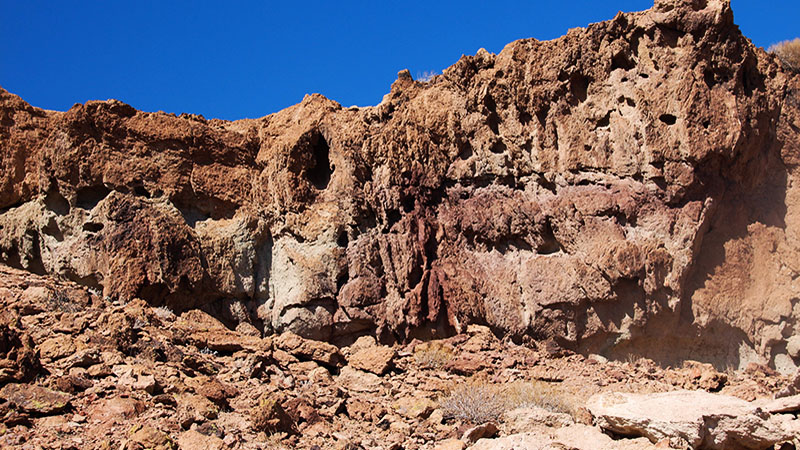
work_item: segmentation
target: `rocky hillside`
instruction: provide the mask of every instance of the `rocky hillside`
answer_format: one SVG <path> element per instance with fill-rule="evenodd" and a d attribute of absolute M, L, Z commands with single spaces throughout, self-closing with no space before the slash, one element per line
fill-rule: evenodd
<path fill-rule="evenodd" d="M 484 51 L 461 59 L 429 82 L 418 82 L 402 71 L 379 106 L 348 109 L 319 95 L 308 96 L 299 104 L 260 119 L 229 122 L 187 114 L 145 113 L 115 100 L 80 103 L 65 112 L 43 111 L 0 89 L 0 263 L 84 286 L 94 301 L 123 304 L 136 299 L 179 313 L 199 307 L 233 330 L 266 335 L 285 332 L 342 345 L 368 334 L 385 344 L 456 335 L 477 323 L 517 342 L 546 341 L 557 347 L 615 357 L 642 355 L 667 364 L 689 358 L 737 368 L 756 360 L 788 373 L 800 365 L 800 190 L 796 181 L 800 159 L 800 78 L 741 35 L 727 0 L 656 0 L 653 9 L 572 30 L 555 41 L 520 40 L 509 44 L 497 55 Z"/>

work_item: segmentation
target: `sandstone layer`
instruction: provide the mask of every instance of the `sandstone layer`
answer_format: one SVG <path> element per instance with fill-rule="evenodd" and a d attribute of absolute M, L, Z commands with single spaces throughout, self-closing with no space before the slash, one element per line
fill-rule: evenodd
<path fill-rule="evenodd" d="M 141 112 L 119 101 L 92 101 L 63 112 L 41 110 L 0 89 L 0 262 L 28 271 L 72 280 L 115 302 L 139 299 L 180 312 L 199 306 L 230 326 L 270 333 L 290 331 L 305 337 L 341 343 L 372 334 L 385 344 L 417 337 L 454 335 L 475 322 L 516 340 L 551 339 L 561 347 L 619 357 L 634 353 L 669 363 L 688 358 L 737 367 L 760 360 L 787 372 L 800 365 L 800 345 L 790 339 L 800 331 L 800 190 L 795 182 L 800 154 L 800 79 L 740 33 L 727 0 L 658 0 L 652 9 L 569 31 L 563 38 L 545 42 L 530 39 L 513 42 L 496 55 L 482 50 L 459 61 L 428 82 L 418 82 L 403 72 L 379 106 L 348 109 L 319 95 L 309 95 L 299 104 L 260 119 L 229 122 L 197 116 Z"/>

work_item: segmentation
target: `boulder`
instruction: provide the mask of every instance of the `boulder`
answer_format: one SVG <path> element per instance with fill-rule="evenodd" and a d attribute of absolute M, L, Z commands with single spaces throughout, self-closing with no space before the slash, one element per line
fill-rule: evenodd
<path fill-rule="evenodd" d="M 204 396 L 188 393 L 185 393 L 174 396 L 177 403 L 177 417 L 180 424 L 183 428 L 188 429 L 194 423 L 200 423 L 217 418 L 220 408 Z"/>
<path fill-rule="evenodd" d="M 663 447 L 658 447 L 645 438 L 615 440 L 602 432 L 599 428 L 580 424 L 576 424 L 554 430 L 552 433 L 534 432 L 518 433 L 494 439 L 480 439 L 469 449 L 474 450 L 512 450 L 525 449 L 558 450 L 568 449 L 573 450 L 648 450 Z"/>
<path fill-rule="evenodd" d="M 268 433 L 281 432 L 290 432 L 294 431 L 294 424 L 291 418 L 281 405 L 279 396 L 274 394 L 264 394 L 258 400 L 256 405 L 251 412 L 251 420 L 254 428 L 259 431 L 264 431 Z"/>
<path fill-rule="evenodd" d="M 37 346 L 41 358 L 46 361 L 50 361 L 60 359 L 75 353 L 76 347 L 71 336 L 67 335 L 62 335 L 45 340 Z"/>
<path fill-rule="evenodd" d="M 0 385 L 14 381 L 27 382 L 37 375 L 41 368 L 39 356 L 34 347 L 31 337 L 6 323 L 0 323 Z"/>
<path fill-rule="evenodd" d="M 428 398 L 419 396 L 404 396 L 396 401 L 393 406 L 394 410 L 401 415 L 411 419 L 424 419 L 431 415 L 437 404 Z"/>
<path fill-rule="evenodd" d="M 349 366 L 345 366 L 341 370 L 339 375 L 335 379 L 335 383 L 345 389 L 360 392 L 376 392 L 382 387 L 383 383 L 380 377 L 374 374 L 355 369 Z"/>
<path fill-rule="evenodd" d="M 89 409 L 88 414 L 89 420 L 93 422 L 111 422 L 124 423 L 140 414 L 146 409 L 144 404 L 140 401 L 129 397 L 115 397 L 117 396 L 96 401 Z"/>
<path fill-rule="evenodd" d="M 11 383 L 4 386 L 0 391 L 0 399 L 4 400 L 13 405 L 19 410 L 36 415 L 50 415 L 60 413 L 69 407 L 72 396 L 62 392 L 56 391 L 35 385 Z"/>
<path fill-rule="evenodd" d="M 392 362 L 396 355 L 395 350 L 390 347 L 384 346 L 375 346 L 361 349 L 352 354 L 348 360 L 348 364 L 354 368 L 371 372 L 382 376 L 391 366 Z"/>
<path fill-rule="evenodd" d="M 136 449 L 161 450 L 176 450 L 178 448 L 169 436 L 169 435 L 151 426 L 143 426 L 134 432 L 128 442 L 128 446 L 125 448 Z M 181 449 L 185 448 L 181 444 Z"/>
<path fill-rule="evenodd" d="M 654 443 L 665 439 L 682 441 L 692 448 L 717 449 L 737 448 L 762 449 L 794 438 L 790 417 L 772 415 L 757 403 L 749 402 L 733 397 L 701 391 L 675 391 L 652 394 L 604 393 L 592 396 L 586 406 L 595 418 L 595 423 L 603 429 L 626 436 L 644 436 Z"/>
<path fill-rule="evenodd" d="M 259 337 L 235 332 L 226 327 L 219 320 L 200 310 L 191 310 L 181 314 L 175 325 L 183 332 L 188 341 L 200 349 L 207 349 L 212 351 L 233 352 L 245 349 L 254 352 L 262 351 L 269 347 L 269 343 Z"/>
<path fill-rule="evenodd" d="M 330 344 L 325 342 L 303 338 L 296 334 L 290 332 L 286 332 L 277 337 L 274 341 L 275 347 L 301 359 L 311 360 L 330 367 L 336 367 L 341 365 L 344 361 L 344 359 L 336 346 Z"/>
<path fill-rule="evenodd" d="M 549 411 L 542 408 L 525 406 L 508 411 L 503 414 L 504 424 L 508 433 L 523 433 L 529 431 L 537 427 L 545 426 L 555 428 L 565 427 L 575 423 L 574 419 L 568 414 Z"/>
<path fill-rule="evenodd" d="M 223 440 L 215 436 L 211 436 L 205 435 L 194 430 L 188 430 L 180 434 L 178 441 L 178 445 L 181 450 L 223 450 L 225 447 Z"/>
<path fill-rule="evenodd" d="M 466 430 L 462 436 L 461 440 L 468 443 L 474 443 L 480 439 L 493 437 L 499 430 L 498 425 L 492 421 L 472 427 Z"/>

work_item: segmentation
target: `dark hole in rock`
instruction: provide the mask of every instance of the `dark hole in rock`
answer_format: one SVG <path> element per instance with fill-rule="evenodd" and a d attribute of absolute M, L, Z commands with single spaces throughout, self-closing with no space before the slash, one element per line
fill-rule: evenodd
<path fill-rule="evenodd" d="M 82 209 L 91 210 L 112 192 L 102 184 L 100 185 L 81 188 L 76 193 L 75 206 Z"/>
<path fill-rule="evenodd" d="M 499 128 L 500 118 L 497 113 L 493 111 L 488 114 L 487 119 L 487 124 L 492 131 L 495 135 L 499 134 Z"/>
<path fill-rule="evenodd" d="M 474 154 L 472 146 L 469 141 L 464 140 L 459 147 L 459 152 L 458 157 L 462 160 L 467 160 Z"/>
<path fill-rule="evenodd" d="M 135 185 L 137 186 L 133 186 L 133 192 L 135 196 L 137 196 L 149 198 L 151 197 L 150 192 L 142 185 Z"/>
<path fill-rule="evenodd" d="M 754 91 L 763 91 L 764 87 L 763 77 L 753 63 L 746 63 L 742 70 L 742 83 L 745 93 L 748 97 L 752 96 Z"/>
<path fill-rule="evenodd" d="M 58 215 L 64 215 L 68 214 L 70 210 L 70 206 L 66 198 L 56 191 L 51 191 L 53 192 L 48 193 L 44 200 L 46 208 Z"/>
<path fill-rule="evenodd" d="M 651 178 L 651 181 L 657 185 L 661 190 L 666 190 L 667 188 L 667 183 L 665 177 L 659 176 Z"/>
<path fill-rule="evenodd" d="M 709 128 L 711 122 L 709 121 L 711 120 L 704 120 L 702 123 L 703 127 L 707 129 L 708 128 Z"/>
<path fill-rule="evenodd" d="M 315 132 L 310 138 L 310 148 L 312 156 L 312 165 L 307 171 L 306 175 L 309 182 L 316 188 L 320 190 L 326 189 L 330 181 L 333 170 L 330 162 L 329 155 L 330 150 L 328 142 L 320 132 Z"/>
<path fill-rule="evenodd" d="M 716 77 L 713 71 L 709 69 L 705 70 L 703 76 L 705 84 L 706 84 L 709 89 L 713 88 L 716 83 Z"/>
<path fill-rule="evenodd" d="M 576 99 L 580 102 L 586 101 L 588 93 L 588 88 L 590 83 L 588 78 L 580 74 L 573 74 L 570 79 L 570 90 L 575 99 Z"/>
<path fill-rule="evenodd" d="M 5 114 L 0 118 L 0 125 L 2 125 L 9 128 L 13 126 L 15 122 L 12 116 Z"/>
<path fill-rule="evenodd" d="M 386 215 L 387 221 L 387 229 L 390 229 L 395 223 L 399 222 L 402 216 L 401 215 L 400 211 L 396 209 L 392 209 L 387 211 Z"/>
<path fill-rule="evenodd" d="M 28 265 L 21 267 L 38 275 L 43 275 L 46 273 L 41 256 L 40 235 L 34 230 L 28 229 L 25 234 L 30 240 L 31 246 L 27 255 L 28 257 Z"/>
<path fill-rule="evenodd" d="M 609 111 L 606 115 L 597 122 L 597 128 L 608 127 L 610 124 L 610 116 L 611 112 Z"/>
<path fill-rule="evenodd" d="M 211 215 L 195 207 L 182 207 L 182 205 L 175 204 L 176 207 L 180 212 L 188 226 L 194 228 L 197 222 L 201 222 L 211 218 Z"/>
<path fill-rule="evenodd" d="M 340 247 L 346 248 L 348 246 L 349 240 L 348 236 L 347 231 L 341 231 L 338 236 L 337 239 L 337 245 Z"/>
<path fill-rule="evenodd" d="M 546 106 L 542 109 L 536 112 L 536 115 L 537 119 L 542 127 L 546 127 L 546 119 L 549 113 L 549 106 L 550 105 Z"/>
<path fill-rule="evenodd" d="M 337 277 L 336 285 L 337 283 L 337 294 L 340 292 L 342 287 L 349 281 L 349 273 L 347 268 L 343 269 L 345 270 Z"/>
<path fill-rule="evenodd" d="M 649 75 L 646 73 L 640 73 L 639 76 L 640 77 L 645 79 L 649 78 Z"/>
<path fill-rule="evenodd" d="M 630 98 L 626 98 L 626 104 L 631 107 L 635 107 L 636 105 L 635 101 L 634 100 Z"/>
<path fill-rule="evenodd" d="M 498 140 L 490 147 L 490 151 L 493 153 L 500 154 L 506 151 L 507 150 L 507 146 L 503 142 Z"/>
<path fill-rule="evenodd" d="M 629 70 L 635 67 L 635 63 L 631 60 L 627 54 L 623 52 L 620 52 L 612 58 L 611 71 L 618 69 Z"/>
<path fill-rule="evenodd" d="M 519 111 L 519 120 L 521 124 L 525 125 L 529 123 L 532 119 L 532 118 L 531 114 L 526 111 Z"/>
<path fill-rule="evenodd" d="M 101 231 L 104 227 L 105 226 L 101 223 L 92 222 L 88 222 L 84 224 L 83 224 L 82 228 L 84 231 L 91 232 L 97 232 Z"/>
<path fill-rule="evenodd" d="M 63 241 L 63 234 L 55 218 L 51 216 L 49 220 L 46 225 L 42 229 L 43 233 L 54 237 L 59 242 Z"/>
<path fill-rule="evenodd" d="M 543 188 L 555 194 L 557 190 L 557 186 L 555 182 L 551 181 L 540 175 L 537 179 L 537 183 Z"/>
<path fill-rule="evenodd" d="M 415 200 L 413 196 L 406 196 L 402 198 L 402 203 L 403 211 L 407 213 L 413 211 L 415 204 Z"/>
<path fill-rule="evenodd" d="M 664 123 L 671 126 L 675 124 L 677 120 L 677 116 L 670 114 L 663 114 L 659 116 L 659 120 Z"/>
<path fill-rule="evenodd" d="M 685 34 L 676 29 L 670 28 L 666 26 L 657 26 L 657 43 L 667 46 L 671 48 L 677 48 L 679 39 Z"/>
<path fill-rule="evenodd" d="M 559 252 L 561 249 L 561 245 L 556 238 L 553 231 L 552 226 L 549 220 L 547 220 L 544 225 L 543 229 L 540 236 L 542 240 L 541 244 L 537 248 L 537 253 L 545 255 Z"/>
<path fill-rule="evenodd" d="M 527 252 L 532 250 L 532 246 L 520 237 L 515 237 L 498 242 L 494 243 L 490 243 L 489 247 L 492 248 L 502 254 L 506 254 L 512 251 L 525 251 Z"/>
<path fill-rule="evenodd" d="M 490 113 L 491 112 L 495 112 L 497 108 L 496 102 L 495 101 L 492 95 L 487 93 L 483 100 L 484 105 Z"/>

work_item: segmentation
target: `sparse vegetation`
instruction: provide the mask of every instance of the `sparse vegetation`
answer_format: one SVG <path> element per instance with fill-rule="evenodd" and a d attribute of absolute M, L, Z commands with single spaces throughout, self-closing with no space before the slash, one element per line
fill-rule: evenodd
<path fill-rule="evenodd" d="M 794 40 L 779 42 L 769 47 L 768 51 L 776 55 L 780 59 L 782 63 L 795 72 L 800 72 L 800 38 L 795 38 Z"/>
<path fill-rule="evenodd" d="M 444 417 L 465 420 L 475 424 L 483 423 L 499 419 L 505 412 L 521 407 L 539 407 L 552 412 L 572 413 L 574 409 L 563 392 L 550 383 L 540 382 L 518 382 L 503 384 L 494 384 L 484 381 L 472 381 L 455 387 L 440 403 Z"/>
<path fill-rule="evenodd" d="M 454 353 L 451 347 L 439 341 L 431 341 L 426 343 L 418 345 L 414 350 L 414 357 L 415 361 L 420 367 L 428 369 L 442 369 L 448 362 L 454 358 Z"/>
<path fill-rule="evenodd" d="M 219 356 L 219 353 L 218 352 L 207 347 L 205 347 L 201 349 L 200 348 L 199 352 L 204 355 L 215 356 L 213 357 Z"/>
<path fill-rule="evenodd" d="M 52 293 L 52 295 L 49 302 L 53 310 L 62 312 L 67 313 L 76 313 L 82 310 L 81 306 L 73 302 L 67 294 L 62 291 L 58 290 Z"/>
<path fill-rule="evenodd" d="M 163 321 L 168 320 L 172 320 L 175 318 L 175 314 L 166 306 L 160 306 L 153 309 L 154 314 L 159 320 Z"/>
<path fill-rule="evenodd" d="M 439 75 L 434 71 L 426 71 L 419 73 L 418 71 L 416 79 L 421 82 L 428 82 L 432 80 L 436 75 Z"/>

